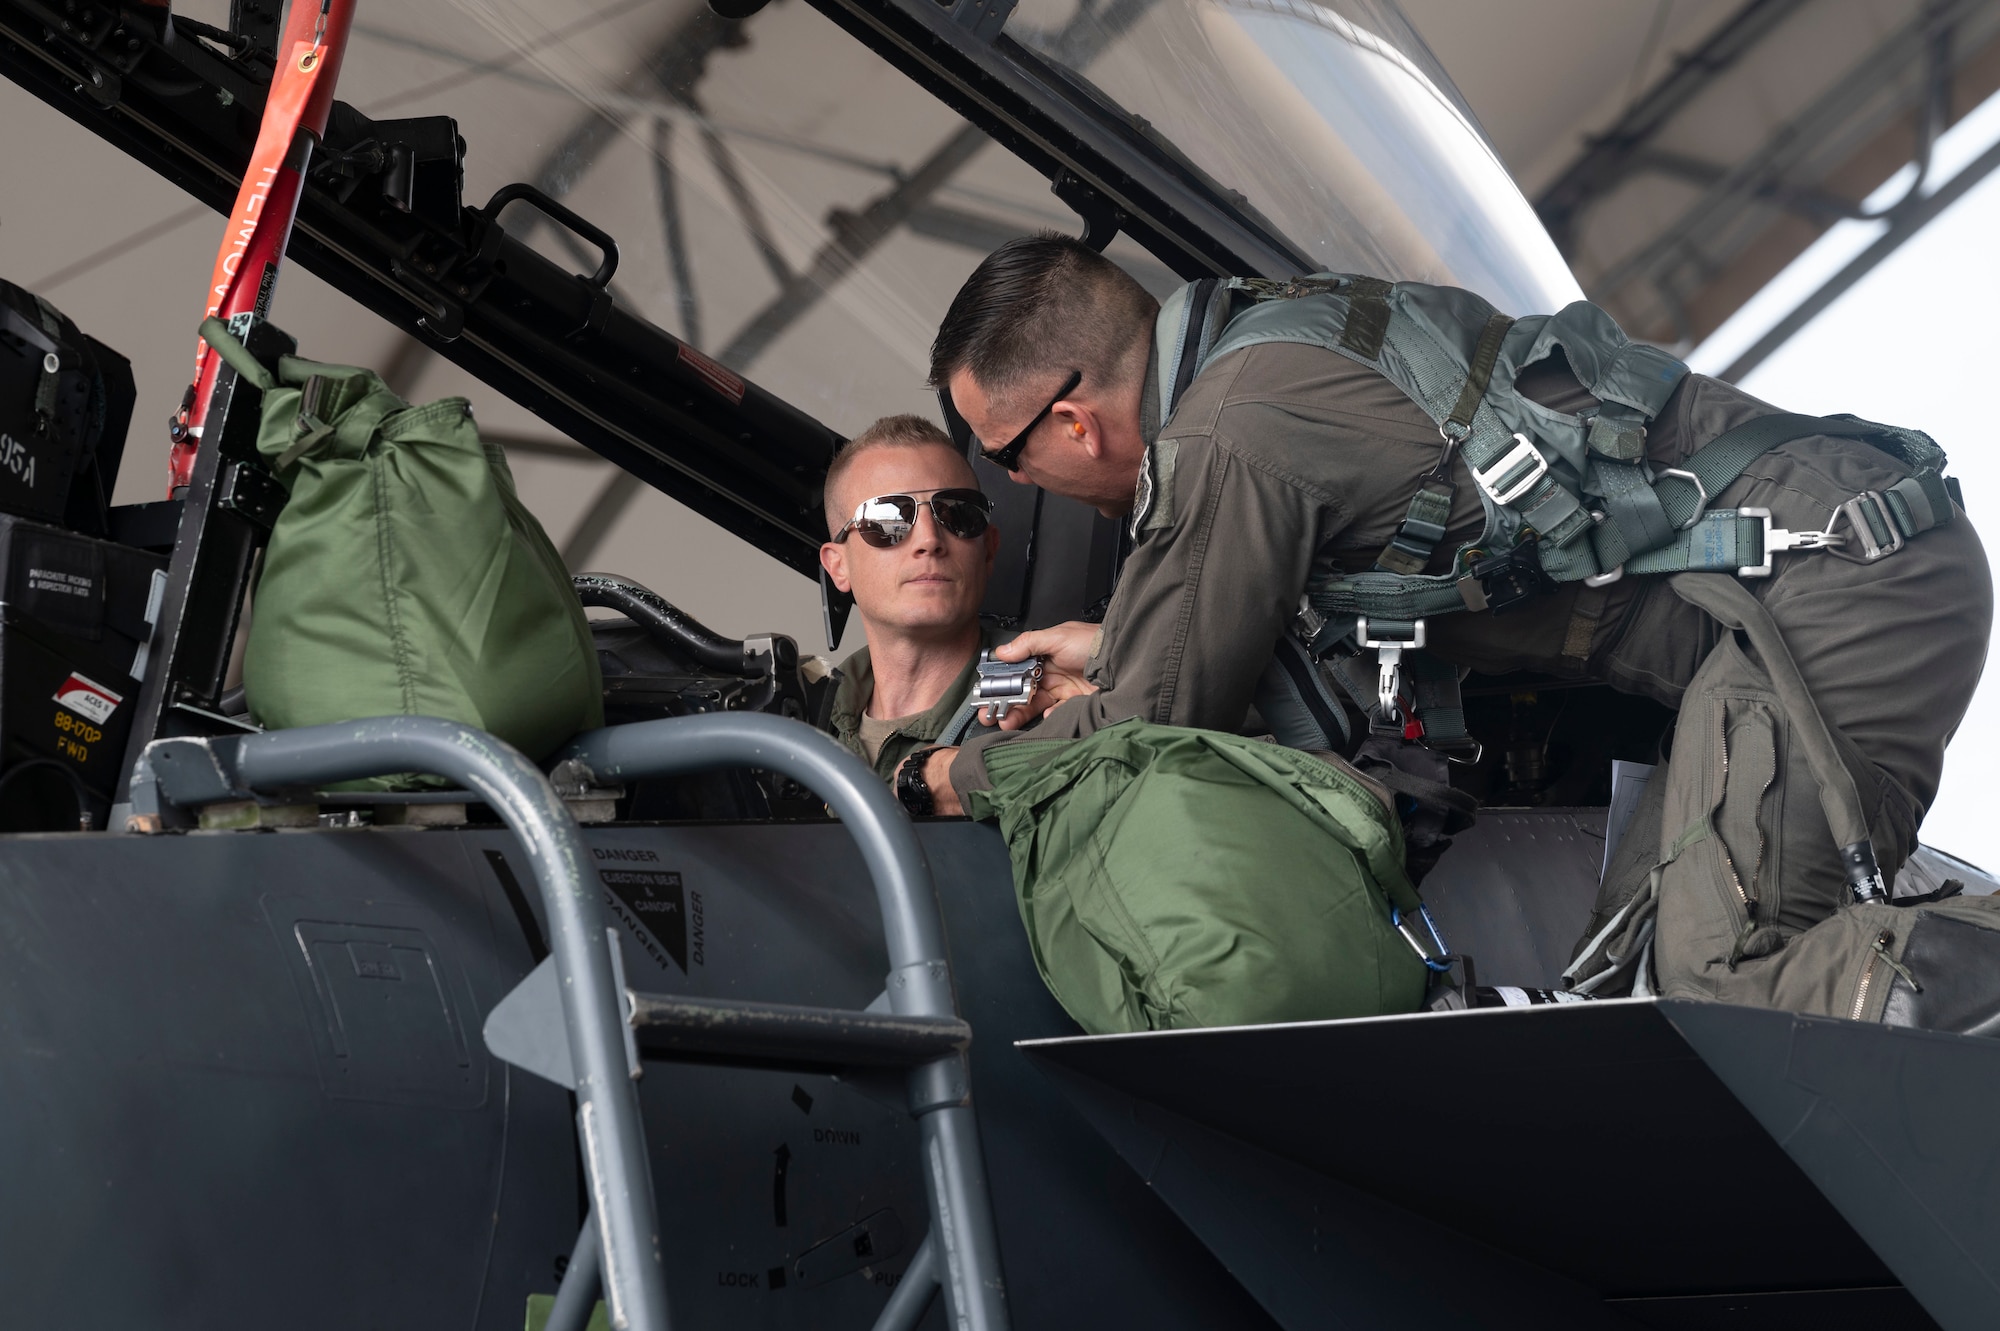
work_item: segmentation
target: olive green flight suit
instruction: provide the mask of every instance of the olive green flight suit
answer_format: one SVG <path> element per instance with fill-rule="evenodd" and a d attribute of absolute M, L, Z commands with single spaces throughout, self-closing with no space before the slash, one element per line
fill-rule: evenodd
<path fill-rule="evenodd" d="M 937 741 L 967 701 L 973 687 L 979 653 L 1010 639 L 1014 635 L 982 624 L 979 647 L 936 703 L 909 723 L 890 734 L 871 764 L 884 781 L 893 780 L 896 770 L 910 754 Z M 835 739 L 866 762 L 871 760 L 860 737 L 860 724 L 873 695 L 872 660 L 865 645 L 843 661 L 837 669 L 835 689 L 824 727 Z"/>
<path fill-rule="evenodd" d="M 969 740 L 951 770 L 959 792 L 988 788 L 983 753 L 1024 733 L 1039 739 L 1082 737 L 1124 718 L 1231 731 L 1243 721 L 1259 679 L 1316 569 L 1367 570 L 1395 531 L 1440 447 L 1436 426 L 1395 386 L 1373 370 L 1313 345 L 1268 342 L 1217 358 L 1190 384 L 1164 428 L 1147 374 L 1148 471 L 1131 519 L 1135 538 L 1089 669 L 1101 692 L 1057 706 L 1030 732 L 988 733 Z M 1829 914 L 1847 890 L 1814 789 L 1792 752 L 1783 720 L 1754 704 L 1756 670 L 1705 668 L 1726 632 L 1659 577 L 1632 577 L 1595 589 L 1572 582 L 1499 618 L 1482 611 L 1439 616 L 1429 623 L 1430 650 L 1442 660 L 1490 673 L 1523 670 L 1603 680 L 1683 710 L 1668 779 L 1654 783 L 1679 817 L 1722 795 L 1710 734 L 1742 733 L 1727 792 L 1731 815 L 1719 843 L 1757 884 L 1773 934 L 1751 941 L 1750 956 Z M 1970 522 L 1961 514 L 1871 567 L 1819 553 L 1776 553 L 1773 577 L 1742 582 L 1775 619 L 1855 778 L 1885 874 L 1907 858 L 1940 776 L 1944 748 L 1969 703 L 1983 663 L 1993 610 L 1987 560 Z M 1781 445 L 1756 461 L 1710 505 L 1769 507 L 1777 525 L 1797 532 L 1827 529 L 1839 503 L 1907 476 L 1901 463 L 1864 443 L 1816 436 Z M 1721 896 L 1676 890 L 1685 907 L 1660 913 L 1659 974 L 1669 988 L 1750 1002 L 1772 1001 L 1724 983 L 1744 928 Z M 1649 429 L 1648 457 L 1671 466 L 1734 425 L 1776 410 L 1725 383 L 1689 374 Z M 1476 485 L 1459 459 L 1451 519 L 1428 572 L 1445 572 L 1451 552 L 1484 526 Z M 1520 392 L 1570 413 L 1593 404 L 1557 356 L 1523 373 Z M 1773 767 L 1749 794 L 1738 777 L 1750 761 Z"/>

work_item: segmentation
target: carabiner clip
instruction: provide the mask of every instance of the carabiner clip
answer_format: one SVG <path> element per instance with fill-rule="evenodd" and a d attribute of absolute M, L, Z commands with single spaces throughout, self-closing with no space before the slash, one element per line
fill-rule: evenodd
<path fill-rule="evenodd" d="M 1430 951 L 1423 937 L 1412 924 L 1410 918 L 1393 906 L 1391 912 L 1392 924 L 1413 949 L 1426 968 L 1434 972 L 1447 972 L 1451 969 L 1452 955 L 1427 905 L 1420 903 L 1417 913 L 1435 951 Z"/>

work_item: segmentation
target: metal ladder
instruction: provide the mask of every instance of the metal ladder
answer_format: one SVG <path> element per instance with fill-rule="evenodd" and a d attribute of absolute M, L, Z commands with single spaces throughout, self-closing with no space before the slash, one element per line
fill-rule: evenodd
<path fill-rule="evenodd" d="M 804 724 L 759 714 L 717 714 L 612 727 L 583 736 L 563 755 L 566 770 L 603 783 L 742 765 L 785 774 L 823 796 L 856 838 L 876 889 L 890 962 L 887 1013 L 632 993 L 625 985 L 615 934 L 607 931 L 582 836 L 549 780 L 519 752 L 479 730 L 434 718 L 394 717 L 252 735 L 158 740 L 144 748 L 130 782 L 134 825 L 163 829 L 192 823 L 191 811 L 207 804 L 288 795 L 335 782 L 398 772 L 428 772 L 454 781 L 496 811 L 522 841 L 548 920 L 550 956 L 492 1011 L 485 1034 L 494 1055 L 574 1090 L 591 1204 L 547 1331 L 581 1331 L 601 1283 L 612 1325 L 623 1331 L 667 1331 L 670 1325 L 653 1188 L 636 1085 L 641 1040 L 658 1055 L 755 1066 L 907 1068 L 911 1115 L 918 1120 L 931 1226 L 875 1326 L 876 1331 L 910 1331 L 940 1291 L 952 1331 L 1005 1331 L 1008 1323 L 994 1226 L 963 1056 L 972 1032 L 956 1014 L 942 923 L 927 863 L 910 824 L 883 784 L 855 757 Z"/>

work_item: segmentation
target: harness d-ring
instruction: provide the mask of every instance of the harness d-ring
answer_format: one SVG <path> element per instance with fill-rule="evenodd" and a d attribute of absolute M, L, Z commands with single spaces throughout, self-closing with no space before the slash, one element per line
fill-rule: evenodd
<path fill-rule="evenodd" d="M 1660 474 L 1664 476 L 1672 476 L 1686 481 L 1695 488 L 1697 495 L 1696 507 L 1686 520 L 1678 524 L 1677 529 L 1683 531 L 1690 529 L 1705 515 L 1710 499 L 1709 493 L 1700 477 L 1688 470 L 1677 468 L 1662 468 Z"/>

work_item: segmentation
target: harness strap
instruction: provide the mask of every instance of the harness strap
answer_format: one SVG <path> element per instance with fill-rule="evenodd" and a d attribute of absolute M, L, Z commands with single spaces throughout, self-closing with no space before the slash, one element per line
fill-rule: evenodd
<path fill-rule="evenodd" d="M 1676 467 L 1665 471 L 1640 494 L 1641 470 L 1602 462 L 1593 469 L 1604 495 L 1606 520 L 1591 535 L 1599 569 L 1607 574 L 1622 566 L 1629 572 L 1728 571 L 1733 554 L 1716 542 L 1740 541 L 1742 553 L 1756 553 L 1733 567 L 1752 568 L 1765 564 L 1761 545 L 1752 547 L 1736 527 L 1708 523 L 1707 503 L 1740 477 L 1752 462 L 1780 445 L 1802 437 L 1825 436 L 1865 441 L 1916 467 L 1916 473 L 1885 492 L 1879 508 L 1866 494 L 1842 508 L 1860 531 L 1864 526 L 1881 554 L 1891 553 L 1910 537 L 1950 520 L 1950 495 L 1937 467 L 1943 456 L 1928 437 L 1847 416 L 1821 417 L 1779 412 L 1748 421 L 1722 433 Z M 1660 541 L 1662 519 L 1678 532 Z M 1900 503 L 1891 528 L 1881 517 Z M 1559 581 L 1568 579 L 1561 570 L 1549 570 Z"/>
<path fill-rule="evenodd" d="M 952 747 L 961 745 L 975 723 L 981 706 L 977 700 L 977 685 L 932 743 L 939 747 Z"/>
<path fill-rule="evenodd" d="M 1343 348 L 1368 361 L 1378 360 L 1389 327 L 1391 311 L 1387 300 L 1394 284 L 1382 279 L 1362 276 L 1354 278 L 1350 287 L 1350 307 L 1341 334 L 1340 343 Z M 1308 294 L 1303 288 L 1299 294 Z"/>
<path fill-rule="evenodd" d="M 1512 317 L 1496 312 L 1489 317 L 1482 331 L 1469 367 L 1464 385 L 1453 408 L 1439 428 L 1448 440 L 1469 430 L 1476 410 L 1485 396 L 1505 338 L 1515 321 Z"/>
<path fill-rule="evenodd" d="M 1450 477 L 1450 463 L 1458 444 L 1470 436 L 1472 419 L 1484 399 L 1507 334 L 1516 320 L 1498 312 L 1491 315 L 1483 328 L 1457 400 L 1439 429 L 1444 442 L 1437 464 L 1421 482 L 1395 535 L 1377 558 L 1375 568 L 1407 576 L 1424 572 L 1445 533 L 1457 487 Z M 1357 293 L 1356 304 L 1365 297 Z M 1351 312 L 1348 326 L 1355 322 Z"/>
<path fill-rule="evenodd" d="M 1426 747 L 1436 750 L 1467 750 L 1477 747 L 1466 725 L 1458 669 L 1429 652 L 1418 652 L 1405 662 L 1413 678 L 1413 711 L 1422 731 L 1421 738 Z"/>
<path fill-rule="evenodd" d="M 1421 482 L 1397 531 L 1377 557 L 1374 568 L 1405 576 L 1421 574 L 1428 565 L 1438 544 L 1446 535 L 1450 512 L 1456 493 L 1456 484 L 1440 472 L 1434 472 Z M 1449 457 L 1451 446 L 1447 443 L 1445 457 Z"/>

